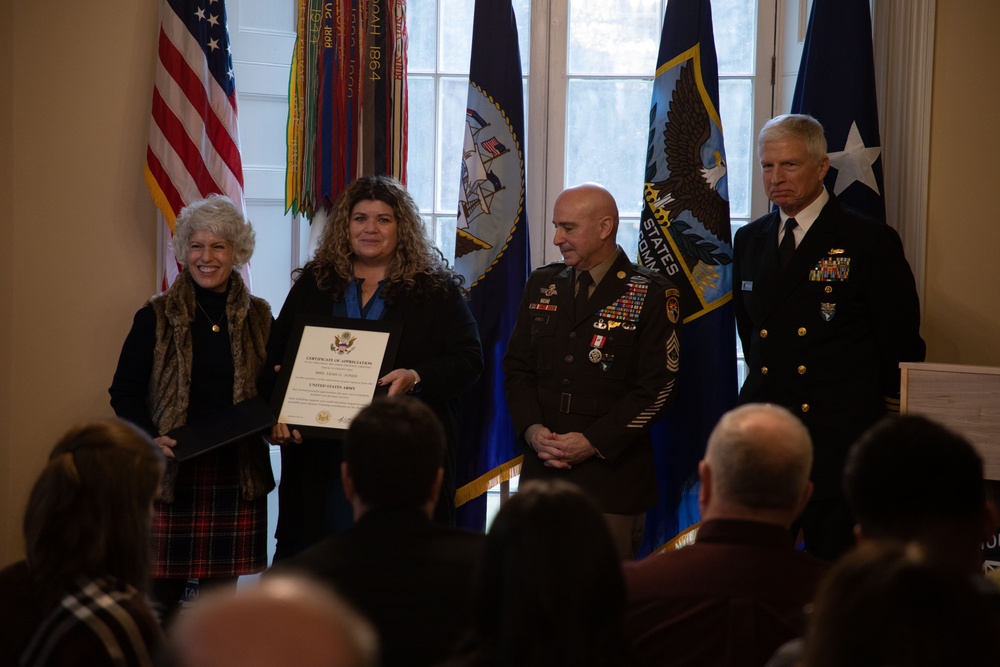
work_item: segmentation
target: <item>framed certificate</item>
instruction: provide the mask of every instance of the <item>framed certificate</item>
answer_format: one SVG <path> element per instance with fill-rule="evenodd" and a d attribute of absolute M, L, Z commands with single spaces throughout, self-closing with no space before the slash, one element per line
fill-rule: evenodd
<path fill-rule="evenodd" d="M 331 317 L 322 318 L 298 319 L 293 325 L 276 384 L 271 407 L 278 421 L 299 430 L 305 438 L 334 438 L 342 436 L 356 414 L 370 403 L 376 395 L 387 393 L 388 387 L 377 386 L 377 380 L 393 369 L 402 323 Z"/>

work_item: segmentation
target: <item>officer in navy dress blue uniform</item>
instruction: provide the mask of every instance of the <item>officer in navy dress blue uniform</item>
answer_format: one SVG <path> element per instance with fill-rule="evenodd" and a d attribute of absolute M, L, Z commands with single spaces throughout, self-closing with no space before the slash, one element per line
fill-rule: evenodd
<path fill-rule="evenodd" d="M 925 345 L 919 334 L 919 305 L 914 279 L 897 233 L 888 225 L 867 219 L 841 205 L 822 185 L 829 165 L 822 126 L 810 116 L 792 115 L 775 117 L 761 129 L 758 149 L 765 191 L 778 209 L 737 230 L 734 241 L 734 304 L 739 334 L 749 372 L 740 394 L 740 403 L 769 402 L 786 406 L 801 418 L 809 429 L 815 448 L 813 471 L 814 495 L 801 520 L 806 549 L 831 561 L 853 544 L 853 519 L 843 497 L 840 480 L 848 448 L 866 428 L 888 412 L 899 409 L 899 362 L 924 360 Z"/>
<path fill-rule="evenodd" d="M 530 274 L 504 361 L 506 396 L 516 431 L 525 439 L 521 480 L 561 477 L 579 485 L 592 496 L 608 519 L 623 558 L 633 557 L 642 537 L 646 510 L 658 501 L 649 428 L 670 406 L 679 360 L 680 309 L 678 289 L 657 273 L 633 264 L 616 242 L 618 208 L 608 190 L 589 183 L 566 190 L 557 198 L 553 212 L 554 242 L 563 254 L 564 262 L 548 264 Z"/>

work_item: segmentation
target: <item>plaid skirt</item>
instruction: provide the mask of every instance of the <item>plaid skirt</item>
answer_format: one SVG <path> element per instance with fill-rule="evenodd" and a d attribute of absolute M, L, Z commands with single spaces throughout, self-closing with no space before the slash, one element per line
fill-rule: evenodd
<path fill-rule="evenodd" d="M 157 501 L 152 525 L 153 551 L 153 566 L 151 574 L 154 578 L 198 578 L 225 577 L 257 573 L 266 568 L 267 498 L 263 497 L 254 501 L 245 501 L 240 492 L 237 455 L 234 447 L 224 447 L 180 464 L 175 487 L 175 501 L 168 504 Z"/>

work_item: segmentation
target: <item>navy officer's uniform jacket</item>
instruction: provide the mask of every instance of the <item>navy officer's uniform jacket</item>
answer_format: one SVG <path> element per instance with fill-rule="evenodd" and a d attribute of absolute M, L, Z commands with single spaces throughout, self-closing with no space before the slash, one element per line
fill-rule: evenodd
<path fill-rule="evenodd" d="M 515 430 L 525 447 L 521 480 L 561 477 L 577 484 L 590 494 L 603 512 L 622 514 L 641 513 L 658 502 L 649 428 L 670 405 L 679 363 L 680 311 L 678 290 L 658 273 L 633 264 L 619 246 L 617 258 L 591 295 L 586 313 L 574 315 L 573 270 L 563 263 L 553 263 L 537 269 L 529 276 L 504 361 L 506 395 Z M 538 422 L 555 433 L 581 432 L 600 453 L 566 471 L 547 467 L 523 438 L 527 428 Z"/>
<path fill-rule="evenodd" d="M 781 221 L 776 210 L 739 229 L 735 235 L 733 297 L 739 335 L 748 367 L 748 376 L 740 392 L 740 402 L 770 402 L 785 406 L 804 420 L 814 442 L 814 500 L 841 498 L 840 477 L 848 449 L 860 434 L 889 410 L 898 409 L 900 361 L 923 361 L 926 347 L 919 334 L 919 305 L 914 279 L 897 233 L 890 226 L 868 219 L 844 207 L 832 195 L 800 243 L 785 270 L 779 269 L 777 236 Z"/>

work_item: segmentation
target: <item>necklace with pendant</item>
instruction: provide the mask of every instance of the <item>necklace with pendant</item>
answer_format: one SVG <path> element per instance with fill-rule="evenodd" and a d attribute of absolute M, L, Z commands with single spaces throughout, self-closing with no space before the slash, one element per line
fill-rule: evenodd
<path fill-rule="evenodd" d="M 196 304 L 206 317 L 212 325 L 211 330 L 216 333 L 221 330 L 220 325 L 225 317 L 225 311 L 219 319 L 218 323 L 212 321 L 211 317 L 209 316 L 207 312 L 196 299 Z"/>

